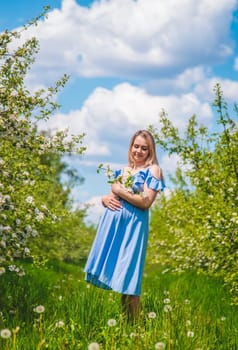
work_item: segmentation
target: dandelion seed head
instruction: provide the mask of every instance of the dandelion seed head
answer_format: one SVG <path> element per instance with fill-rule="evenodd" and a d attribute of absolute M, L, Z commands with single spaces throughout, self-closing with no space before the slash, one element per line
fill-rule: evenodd
<path fill-rule="evenodd" d="M 170 299 L 169 298 L 165 298 L 164 300 L 164 304 L 169 304 L 170 303 Z"/>
<path fill-rule="evenodd" d="M 42 305 L 40 305 L 34 308 L 34 312 L 41 314 L 42 313 L 45 311 L 45 307 Z"/>
<path fill-rule="evenodd" d="M 191 321 L 190 320 L 186 320 L 186 326 L 190 326 L 191 325 Z"/>
<path fill-rule="evenodd" d="M 187 337 L 194 337 L 194 332 L 192 331 L 188 331 L 187 333 Z"/>
<path fill-rule="evenodd" d="M 100 348 L 99 344 L 95 342 L 91 343 L 90 343 L 88 347 L 88 350 L 99 350 Z"/>
<path fill-rule="evenodd" d="M 163 309 L 165 313 L 166 312 L 171 312 L 172 310 L 172 306 L 167 304 L 166 304 Z"/>
<path fill-rule="evenodd" d="M 224 322 L 226 319 L 226 318 L 227 317 L 223 316 L 219 319 Z"/>
<path fill-rule="evenodd" d="M 65 326 L 65 325 L 64 321 L 60 320 L 61 321 L 56 322 L 56 327 L 61 328 Z"/>
<path fill-rule="evenodd" d="M 5 339 L 7 339 L 11 337 L 11 331 L 8 329 L 2 329 L 0 332 L 0 336 Z"/>
<path fill-rule="evenodd" d="M 161 349 L 165 349 L 165 343 L 161 342 L 157 342 L 155 345 L 155 349 L 157 350 Z"/>
<path fill-rule="evenodd" d="M 149 312 L 148 315 L 148 317 L 152 319 L 156 318 L 156 313 L 154 312 Z"/>
<path fill-rule="evenodd" d="M 116 326 L 117 322 L 115 319 L 109 319 L 107 323 L 108 325 L 108 326 L 112 327 Z"/>

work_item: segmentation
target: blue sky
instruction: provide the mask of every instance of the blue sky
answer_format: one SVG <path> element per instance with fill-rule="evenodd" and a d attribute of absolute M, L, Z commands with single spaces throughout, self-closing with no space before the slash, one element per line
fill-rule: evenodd
<path fill-rule="evenodd" d="M 70 74 L 70 81 L 58 97 L 62 107 L 42 128 L 62 129 L 67 128 L 73 133 L 86 133 L 85 143 L 87 150 L 84 156 L 71 158 L 70 162 L 85 179 L 84 184 L 76 188 L 72 194 L 76 204 L 91 203 L 90 220 L 96 222 L 101 211 L 100 198 L 109 188 L 103 175 L 97 175 L 96 170 L 99 163 L 111 164 L 114 169 L 127 163 L 127 150 L 130 137 L 137 129 L 146 128 L 150 123 L 157 125 L 159 113 L 163 108 L 167 111 L 170 119 L 182 130 L 191 114 L 196 114 L 198 121 L 212 128 L 216 127 L 211 106 L 214 97 L 213 88 L 216 83 L 220 83 L 228 103 L 238 102 L 238 5 L 236 0 L 199 0 L 179 0 L 100 0 L 96 1 L 70 0 L 9 0 L 0 2 L 0 30 L 19 28 L 29 20 L 41 13 L 44 5 L 52 6 L 47 17 L 40 25 L 31 29 L 25 37 L 37 36 L 40 44 L 40 52 L 27 78 L 26 84 L 32 90 L 42 87 L 48 87 L 65 73 Z M 176 157 L 170 158 L 158 149 L 158 157 L 165 174 L 173 173 L 176 165 Z"/>

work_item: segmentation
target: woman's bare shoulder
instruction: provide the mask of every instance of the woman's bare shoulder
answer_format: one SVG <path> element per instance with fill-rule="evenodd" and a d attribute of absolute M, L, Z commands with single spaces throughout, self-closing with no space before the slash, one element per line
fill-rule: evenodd
<path fill-rule="evenodd" d="M 159 166 L 160 165 L 154 164 L 151 167 L 150 165 L 150 170 L 153 176 L 154 176 L 159 179 L 161 179 L 163 177 L 162 170 Z"/>

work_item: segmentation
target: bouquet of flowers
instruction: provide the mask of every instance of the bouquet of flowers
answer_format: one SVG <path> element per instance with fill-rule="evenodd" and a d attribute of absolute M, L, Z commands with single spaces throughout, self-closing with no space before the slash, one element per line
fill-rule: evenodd
<path fill-rule="evenodd" d="M 147 196 L 146 192 L 142 191 L 139 191 L 135 189 L 136 187 L 134 182 L 134 178 L 132 173 L 130 172 L 127 173 L 127 175 L 122 174 L 116 177 L 113 171 L 110 167 L 109 165 L 104 166 L 104 164 L 101 164 L 98 166 L 97 173 L 100 173 L 101 170 L 104 170 L 106 175 L 108 179 L 107 181 L 109 184 L 118 183 L 127 191 L 131 193 L 138 194 L 142 196 L 142 197 L 146 197 Z"/>
<path fill-rule="evenodd" d="M 129 192 L 134 193 L 133 186 L 133 175 L 129 172 L 126 176 L 122 174 L 115 178 L 115 175 L 113 171 L 110 167 L 109 165 L 104 166 L 104 164 L 101 164 L 98 166 L 97 173 L 100 173 L 101 170 L 104 170 L 106 175 L 108 179 L 107 182 L 110 184 L 116 183 L 120 183 L 122 187 L 123 187 Z"/>

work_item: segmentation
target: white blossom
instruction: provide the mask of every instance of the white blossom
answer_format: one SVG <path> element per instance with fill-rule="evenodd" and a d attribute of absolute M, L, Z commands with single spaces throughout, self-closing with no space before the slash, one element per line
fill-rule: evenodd
<path fill-rule="evenodd" d="M 26 202 L 30 204 L 32 204 L 34 202 L 34 198 L 32 196 L 28 196 L 27 198 L 26 196 Z"/>

